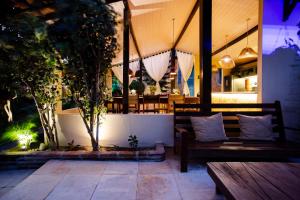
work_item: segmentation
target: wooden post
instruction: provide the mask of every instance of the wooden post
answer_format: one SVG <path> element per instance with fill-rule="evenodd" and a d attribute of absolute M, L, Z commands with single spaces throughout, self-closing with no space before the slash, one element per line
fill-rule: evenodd
<path fill-rule="evenodd" d="M 176 63 L 176 52 L 175 48 L 172 48 L 171 51 L 171 69 L 175 69 L 176 65 L 175 67 Z M 173 89 L 177 87 L 176 86 L 177 75 L 173 75 L 174 79 L 175 80 L 171 80 L 171 94 L 173 90 Z"/>
<path fill-rule="evenodd" d="M 212 0 L 200 0 L 200 21 L 200 56 L 199 55 L 200 63 L 200 102 L 204 104 L 211 104 L 212 80 L 212 63 L 211 59 L 212 55 Z"/>
<path fill-rule="evenodd" d="M 59 77 L 59 79 L 57 83 L 58 88 L 59 96 L 57 99 L 55 110 L 56 110 L 56 113 L 58 113 L 62 112 L 62 97 L 63 99 L 62 94 L 62 71 L 60 70 L 56 70 L 55 72 Z"/>
<path fill-rule="evenodd" d="M 128 5 L 128 3 L 124 1 L 124 18 L 123 22 L 124 27 L 123 32 L 123 114 L 128 114 L 128 96 L 129 78 L 128 74 L 129 70 L 129 31 L 130 25 L 129 27 L 130 21 L 130 13 Z"/>
<path fill-rule="evenodd" d="M 139 79 L 140 84 L 143 84 L 143 75 L 142 71 L 143 67 L 143 62 L 141 57 L 139 60 L 140 72 L 139 76 L 140 74 Z"/>

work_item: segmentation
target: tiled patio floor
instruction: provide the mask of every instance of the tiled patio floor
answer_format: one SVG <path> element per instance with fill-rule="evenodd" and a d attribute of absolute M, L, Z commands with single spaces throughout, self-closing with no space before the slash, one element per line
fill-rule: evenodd
<path fill-rule="evenodd" d="M 179 199 L 194 200 L 192 199 L 202 200 L 223 199 L 223 197 L 215 194 L 215 186 L 206 171 L 206 167 L 196 163 L 190 166 L 188 173 L 179 173 L 179 164 L 176 157 L 168 155 L 166 161 L 162 162 L 127 162 L 122 161 L 118 162 L 114 161 L 66 161 L 52 160 L 48 162 L 29 176 L 15 187 L 0 197 L 1 200 L 40 200 L 45 199 L 50 200 L 83 200 L 87 199 L 98 200 L 136 200 L 175 200 Z"/>

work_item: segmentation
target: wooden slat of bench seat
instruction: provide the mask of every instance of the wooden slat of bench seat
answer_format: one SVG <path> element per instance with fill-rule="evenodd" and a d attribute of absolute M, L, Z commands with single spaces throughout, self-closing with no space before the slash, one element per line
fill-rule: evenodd
<path fill-rule="evenodd" d="M 224 143 L 220 142 L 210 143 L 197 143 L 193 142 L 189 144 L 188 148 L 191 153 L 191 156 L 193 156 L 193 152 L 197 152 L 196 157 L 199 156 L 203 158 L 216 158 L 220 159 L 224 158 L 229 159 L 239 159 L 237 160 L 244 159 L 272 159 L 277 160 L 285 158 L 288 156 L 292 157 L 295 156 L 300 156 L 299 148 L 292 144 L 290 146 L 285 144 L 280 144 L 264 142 L 260 142 L 254 143 L 256 142 L 234 143 Z"/>
<path fill-rule="evenodd" d="M 226 124 L 238 124 L 239 122 L 237 117 L 233 116 L 224 116 L 223 119 L 223 123 Z M 181 118 L 176 118 L 175 120 L 175 124 L 187 124 L 191 123 L 190 121 L 190 117 L 186 116 L 188 117 L 183 118 L 179 119 Z M 272 124 L 278 124 L 278 120 L 275 118 L 272 119 Z M 229 117 L 231 118 L 228 118 Z"/>
<path fill-rule="evenodd" d="M 275 107 L 274 103 L 264 103 L 260 104 L 259 102 L 258 104 L 252 103 L 250 104 L 244 103 L 240 104 L 208 104 L 210 105 L 202 104 L 176 104 L 174 108 L 203 108 L 201 109 L 210 108 L 272 108 L 270 109 L 275 108 Z"/>
<path fill-rule="evenodd" d="M 221 113 L 223 114 L 221 115 L 226 116 L 235 116 L 237 114 L 247 115 L 254 116 L 261 116 L 270 114 L 274 116 L 276 115 L 276 112 L 274 111 L 239 111 L 233 111 L 231 112 L 225 111 Z M 207 113 L 201 112 L 189 112 L 179 111 L 175 111 L 175 113 L 176 117 L 181 116 L 207 116 Z M 212 115 L 220 113 L 221 112 L 210 112 L 209 115 Z"/>
<path fill-rule="evenodd" d="M 297 199 L 300 195 L 299 185 L 300 183 L 300 165 L 284 163 L 257 163 L 249 162 L 251 163 L 231 162 L 221 162 L 217 163 L 208 163 L 208 172 L 215 182 L 217 186 L 224 194 L 227 199 L 242 199 L 247 200 L 258 199 L 256 200 L 265 199 Z M 292 168 L 296 172 L 291 172 Z"/>

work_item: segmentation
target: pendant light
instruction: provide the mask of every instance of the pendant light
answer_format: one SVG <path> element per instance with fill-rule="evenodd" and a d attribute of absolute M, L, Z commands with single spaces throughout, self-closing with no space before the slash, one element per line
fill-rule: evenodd
<path fill-rule="evenodd" d="M 247 42 L 246 46 L 241 52 L 238 58 L 241 59 L 251 58 L 255 58 L 257 57 L 257 53 L 250 47 L 248 47 L 248 23 L 250 19 L 249 18 L 245 21 L 247 21 Z"/>
<path fill-rule="evenodd" d="M 175 62 L 174 66 L 172 66 L 170 74 L 171 76 L 175 76 L 177 74 L 176 69 L 176 64 Z M 172 34 L 173 38 L 173 47 L 175 42 L 174 38 L 175 40 L 174 34 L 174 30 L 175 18 L 172 18 L 173 32 L 173 36 Z M 175 51 L 174 53 L 172 49 L 171 53 L 173 57 L 174 56 L 173 53 L 175 54 Z M 172 80 L 174 80 L 174 77 L 169 78 Z"/>
<path fill-rule="evenodd" d="M 235 63 L 231 56 L 228 54 L 227 41 L 228 35 L 225 36 L 226 40 L 226 50 L 225 48 L 226 54 L 223 56 L 222 56 L 218 63 L 220 63 L 218 64 L 222 67 L 220 68 L 226 69 L 230 69 L 234 67 L 235 67 Z"/>

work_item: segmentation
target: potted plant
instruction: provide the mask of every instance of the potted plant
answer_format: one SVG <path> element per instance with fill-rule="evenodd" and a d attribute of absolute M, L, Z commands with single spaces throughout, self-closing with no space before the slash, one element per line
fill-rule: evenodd
<path fill-rule="evenodd" d="M 155 95 L 155 93 L 157 89 L 155 85 L 151 85 L 149 86 L 150 92 L 151 95 Z"/>

